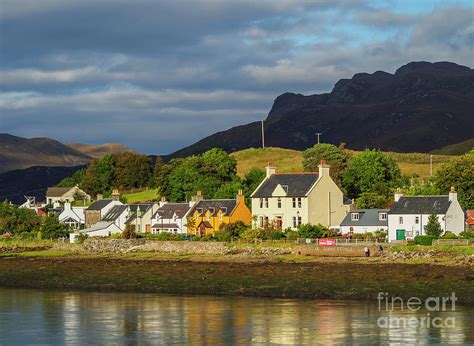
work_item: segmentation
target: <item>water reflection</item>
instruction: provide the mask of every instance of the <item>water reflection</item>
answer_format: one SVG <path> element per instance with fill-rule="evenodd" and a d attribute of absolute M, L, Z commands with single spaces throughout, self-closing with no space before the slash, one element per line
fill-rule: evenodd
<path fill-rule="evenodd" d="M 73 293 L 31 290 L 0 290 L 0 344 L 32 343 L 37 344 L 93 343 L 102 344 L 161 344 L 177 343 L 182 344 L 238 344 L 261 343 L 288 344 L 407 343 L 462 343 L 474 342 L 474 307 L 457 307 L 456 312 L 431 313 L 431 317 L 439 316 L 443 317 L 454 316 L 456 323 L 454 327 L 435 328 L 423 326 L 380 328 L 377 323 L 378 317 L 420 317 L 426 315 L 426 310 L 415 313 L 405 311 L 379 312 L 377 302 L 333 301 L 281 299 L 262 299 L 231 297 L 184 297 L 143 294 L 89 293 Z"/>

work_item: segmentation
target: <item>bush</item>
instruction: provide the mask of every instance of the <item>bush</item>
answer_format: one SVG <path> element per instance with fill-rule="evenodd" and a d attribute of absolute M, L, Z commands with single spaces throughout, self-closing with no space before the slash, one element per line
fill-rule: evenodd
<path fill-rule="evenodd" d="M 464 231 L 459 234 L 459 237 L 466 239 L 474 239 L 474 232 L 472 231 Z"/>
<path fill-rule="evenodd" d="M 85 233 L 80 233 L 75 239 L 75 243 L 80 244 L 82 244 L 89 236 Z"/>
<path fill-rule="evenodd" d="M 241 221 L 234 222 L 236 223 L 221 224 L 219 228 L 219 231 L 215 232 L 215 236 L 218 241 L 229 241 L 234 238 L 239 238 L 241 233 L 248 227 Z"/>
<path fill-rule="evenodd" d="M 457 239 L 459 238 L 456 234 L 452 233 L 454 232 L 446 231 L 444 235 L 440 238 L 445 239 Z"/>
<path fill-rule="evenodd" d="M 111 234 L 109 238 L 112 239 L 123 239 L 123 232 L 121 233 L 117 233 Z"/>
<path fill-rule="evenodd" d="M 126 226 L 124 231 L 122 233 L 122 238 L 127 239 L 133 239 L 138 238 L 138 236 L 135 230 L 135 226 L 130 224 Z"/>
<path fill-rule="evenodd" d="M 318 225 L 304 224 L 299 226 L 298 230 L 300 237 L 305 238 L 313 238 L 311 239 L 318 238 L 327 237 L 331 233 L 328 228 L 319 224 Z"/>
<path fill-rule="evenodd" d="M 437 239 L 439 237 L 428 235 L 419 235 L 414 238 L 416 246 L 417 245 L 420 245 L 431 246 L 432 244 L 433 239 Z"/>
<path fill-rule="evenodd" d="M 299 238 L 299 232 L 292 230 L 286 230 L 284 234 L 286 238 L 286 239 L 291 240 L 297 240 L 295 239 Z"/>

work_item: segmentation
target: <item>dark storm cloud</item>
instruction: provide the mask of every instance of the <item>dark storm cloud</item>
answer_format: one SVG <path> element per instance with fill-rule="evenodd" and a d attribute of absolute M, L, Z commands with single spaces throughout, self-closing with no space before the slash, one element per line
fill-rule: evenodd
<path fill-rule="evenodd" d="M 396 12 L 390 8 L 381 8 L 368 1 L 151 1 L 116 1 L 0 0 L 0 131 L 25 136 L 49 136 L 65 141 L 80 141 L 93 143 L 118 142 L 147 153 L 172 151 L 214 132 L 236 125 L 265 118 L 275 97 L 286 91 L 309 93 L 329 91 L 338 79 L 350 77 L 356 72 L 392 71 L 411 60 L 448 61 L 471 65 L 473 37 L 472 7 L 460 4 L 456 7 L 439 7 L 423 12 Z"/>

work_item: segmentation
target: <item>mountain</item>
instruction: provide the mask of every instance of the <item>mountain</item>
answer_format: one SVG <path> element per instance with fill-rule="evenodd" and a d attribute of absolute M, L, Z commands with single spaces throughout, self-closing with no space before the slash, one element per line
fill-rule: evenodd
<path fill-rule="evenodd" d="M 302 150 L 315 144 L 317 131 L 322 133 L 321 141 L 335 144 L 346 143 L 346 147 L 353 149 L 378 148 L 386 151 L 405 152 L 428 152 L 445 146 L 472 138 L 474 131 L 474 69 L 448 62 L 412 62 L 401 67 L 393 74 L 381 71 L 370 74 L 366 73 L 355 74 L 351 79 L 340 79 L 330 93 L 305 96 L 300 94 L 286 93 L 276 98 L 265 122 L 265 144 L 268 146 Z M 229 152 L 261 146 L 261 122 L 253 122 L 211 135 L 192 145 L 166 156 L 165 159 L 188 156 L 201 153 L 217 146 Z"/>
<path fill-rule="evenodd" d="M 67 146 L 83 154 L 93 158 L 100 158 L 106 154 L 113 153 L 118 154 L 132 150 L 121 144 L 109 143 L 104 144 L 100 145 L 94 145 L 78 143 L 71 142 L 73 143 L 66 143 L 66 147 Z"/>
<path fill-rule="evenodd" d="M 45 198 L 47 187 L 56 185 L 64 178 L 72 176 L 76 171 L 85 167 L 86 166 L 60 167 L 54 167 L 36 166 L 25 169 L 15 170 L 3 173 L 0 174 L 0 202 L 6 199 L 16 204 L 23 204 L 25 200 L 24 196 L 35 196 L 37 201 L 45 201 Z"/>
<path fill-rule="evenodd" d="M 47 138 L 35 138 L 27 139 L 4 133 L 0 135 L 0 173 L 18 169 L 22 169 L 34 166 L 61 166 L 66 167 L 82 165 L 86 164 L 91 161 L 90 157 L 67 146 L 55 140 Z"/>

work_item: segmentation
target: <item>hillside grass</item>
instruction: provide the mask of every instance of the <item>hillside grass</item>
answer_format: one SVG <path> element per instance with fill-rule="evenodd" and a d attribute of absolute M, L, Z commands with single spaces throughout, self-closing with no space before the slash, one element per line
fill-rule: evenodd
<path fill-rule="evenodd" d="M 433 154 L 444 155 L 461 155 L 466 153 L 473 149 L 474 149 L 474 138 L 458 143 L 446 146 L 442 148 L 432 151 Z"/>
<path fill-rule="evenodd" d="M 250 169 L 255 168 L 264 169 L 268 162 L 272 162 L 277 167 L 277 171 L 282 172 L 296 172 L 303 171 L 302 161 L 303 156 L 301 151 L 273 147 L 271 148 L 253 148 L 239 151 L 231 154 L 237 161 L 237 172 L 240 177 L 244 176 Z M 406 153 L 386 152 L 384 153 L 393 158 L 399 166 L 403 175 L 410 176 L 428 177 L 430 172 L 430 154 L 426 153 Z M 451 161 L 455 156 L 441 155 L 433 155 L 433 175 L 442 164 Z M 346 150 L 351 155 L 357 155 L 362 152 L 359 151 Z"/>
<path fill-rule="evenodd" d="M 129 204 L 133 204 L 151 201 L 157 199 L 158 197 L 158 189 L 148 189 L 143 191 L 125 194 L 123 196 L 127 199 L 127 203 Z"/>

